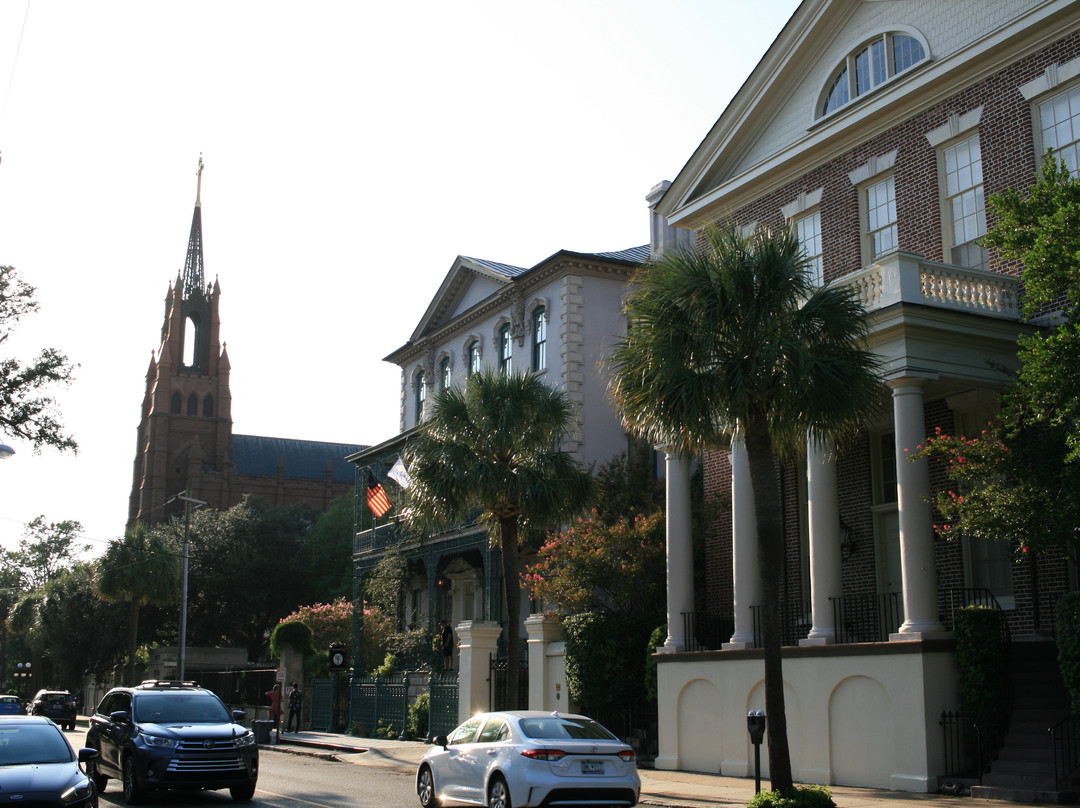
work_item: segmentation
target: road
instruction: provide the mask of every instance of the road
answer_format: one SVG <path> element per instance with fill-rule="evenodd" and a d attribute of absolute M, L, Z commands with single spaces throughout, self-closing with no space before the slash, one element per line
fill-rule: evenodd
<path fill-rule="evenodd" d="M 260 774 L 256 793 L 252 804 L 269 808 L 416 808 L 419 804 L 415 793 L 411 774 L 384 768 L 360 766 L 347 762 L 347 754 L 336 761 L 264 748 L 260 750 Z M 146 808 L 222 808 L 243 803 L 233 803 L 227 790 L 195 792 L 152 792 L 147 799 Z M 111 779 L 100 799 L 101 808 L 126 808 L 119 783 Z M 76 748 L 84 745 L 85 729 L 81 728 L 65 733 Z"/>

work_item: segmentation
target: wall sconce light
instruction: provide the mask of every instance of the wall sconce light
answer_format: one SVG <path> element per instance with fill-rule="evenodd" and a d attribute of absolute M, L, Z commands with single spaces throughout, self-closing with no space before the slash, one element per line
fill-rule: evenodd
<path fill-rule="evenodd" d="M 857 545 L 854 536 L 854 531 L 846 523 L 841 520 L 839 524 L 839 535 L 842 560 L 846 561 L 856 553 Z"/>

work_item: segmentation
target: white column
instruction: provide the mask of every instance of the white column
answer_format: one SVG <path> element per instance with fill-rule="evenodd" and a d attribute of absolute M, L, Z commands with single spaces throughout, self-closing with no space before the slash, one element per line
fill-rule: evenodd
<path fill-rule="evenodd" d="M 495 622 L 465 621 L 455 626 L 455 632 L 459 638 L 459 722 L 463 722 L 475 713 L 490 710 L 490 662 L 496 651 L 498 639 L 502 631 L 500 626 Z"/>
<path fill-rule="evenodd" d="M 558 621 L 549 618 L 542 614 L 532 614 L 524 622 L 527 635 L 528 662 L 529 668 L 529 698 L 528 709 L 535 710 L 555 709 L 544 706 L 554 698 L 557 690 L 562 703 L 561 708 L 566 711 L 565 697 L 562 692 L 561 682 L 555 682 L 547 664 L 548 645 L 559 640 L 561 636 L 561 626 Z"/>
<path fill-rule="evenodd" d="M 839 537 L 839 505 L 835 450 L 830 440 L 810 435 L 807 441 L 807 468 L 810 578 L 812 626 L 807 638 L 800 640 L 800 645 L 821 645 L 836 642 L 835 615 L 831 598 L 838 598 L 842 595 L 841 552 Z"/>
<path fill-rule="evenodd" d="M 754 496 L 750 473 L 748 457 L 741 434 L 737 433 L 731 443 L 732 524 L 734 603 L 734 632 L 729 642 L 723 645 L 723 650 L 753 647 L 754 639 L 752 606 L 761 605 L 763 600 L 758 552 L 758 543 Z"/>
<path fill-rule="evenodd" d="M 909 457 L 926 439 L 922 389 L 927 380 L 911 377 L 888 380 L 893 396 L 901 561 L 905 620 L 898 633 L 889 636 L 891 640 L 906 640 L 921 639 L 929 634 L 940 635 L 944 629 L 938 618 L 937 595 L 937 580 L 934 556 L 931 507 L 928 501 L 930 485 L 927 461 L 910 462 Z"/>
<path fill-rule="evenodd" d="M 694 612 L 693 569 L 693 554 L 690 519 L 691 502 L 690 483 L 690 458 L 665 450 L 666 486 L 666 518 L 667 604 L 668 635 L 660 652 L 671 653 L 685 651 L 688 645 L 683 614 Z"/>

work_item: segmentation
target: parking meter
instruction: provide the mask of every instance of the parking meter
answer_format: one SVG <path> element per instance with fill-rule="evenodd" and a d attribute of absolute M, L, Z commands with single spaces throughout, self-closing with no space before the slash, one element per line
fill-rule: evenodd
<path fill-rule="evenodd" d="M 766 726 L 766 718 L 765 713 L 761 710 L 752 710 L 748 713 L 747 720 L 747 726 L 751 741 L 755 745 L 759 745 L 763 742 Z"/>
<path fill-rule="evenodd" d="M 747 725 L 751 742 L 754 746 L 755 782 L 755 793 L 760 793 L 761 789 L 760 764 L 760 746 L 763 740 L 766 727 L 766 714 L 761 710 L 750 710 L 747 716 Z"/>

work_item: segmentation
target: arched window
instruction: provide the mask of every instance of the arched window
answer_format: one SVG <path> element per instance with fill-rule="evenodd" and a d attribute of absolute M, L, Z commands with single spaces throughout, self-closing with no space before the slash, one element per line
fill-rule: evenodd
<path fill-rule="evenodd" d="M 212 396 L 208 395 L 204 398 L 203 405 L 203 417 L 213 417 L 214 413 L 214 405 Z"/>
<path fill-rule="evenodd" d="M 170 405 L 170 410 L 171 414 L 181 414 L 182 410 L 182 398 L 179 392 L 174 392 L 171 398 Z"/>
<path fill-rule="evenodd" d="M 415 379 L 416 411 L 416 420 L 418 424 L 423 418 L 427 395 L 427 384 L 426 375 L 422 369 L 417 374 Z"/>
<path fill-rule="evenodd" d="M 440 376 L 442 389 L 448 389 L 452 382 L 452 376 L 450 358 L 444 358 L 440 364 Z"/>
<path fill-rule="evenodd" d="M 512 373 L 512 341 L 510 324 L 506 324 L 500 328 L 499 333 L 500 356 L 499 357 L 499 369 L 501 373 L 508 374 Z"/>
<path fill-rule="evenodd" d="M 468 359 L 466 368 L 466 372 L 470 375 L 477 372 L 481 369 L 481 357 L 480 344 L 479 340 L 475 340 L 468 346 Z"/>
<path fill-rule="evenodd" d="M 190 394 L 187 400 L 187 405 L 186 414 L 190 416 L 198 415 L 198 401 L 195 394 Z"/>
<path fill-rule="evenodd" d="M 913 36 L 903 33 L 892 32 L 879 35 L 850 53 L 832 74 L 821 110 L 821 115 L 827 115 L 866 93 L 926 58 L 926 51 L 921 42 Z"/>
<path fill-rule="evenodd" d="M 532 317 L 532 333 L 533 337 L 532 356 L 532 370 L 537 371 L 546 370 L 546 308 L 542 306 L 534 310 Z"/>
<path fill-rule="evenodd" d="M 198 363 L 197 349 L 199 324 L 195 315 L 189 315 L 185 320 L 183 332 L 183 351 L 182 362 L 184 367 L 195 367 Z"/>

